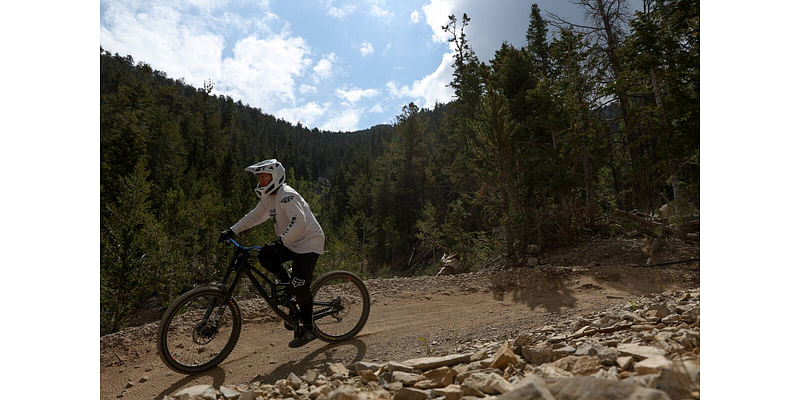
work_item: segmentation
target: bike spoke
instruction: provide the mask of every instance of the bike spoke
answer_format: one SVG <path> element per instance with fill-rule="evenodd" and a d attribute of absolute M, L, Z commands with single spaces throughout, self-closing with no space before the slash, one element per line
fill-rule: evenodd
<path fill-rule="evenodd" d="M 232 334 L 231 314 L 230 309 L 220 299 L 210 295 L 206 297 L 199 297 L 191 301 L 179 310 L 180 315 L 176 315 L 172 320 L 172 326 L 167 330 L 166 345 L 171 359 L 177 363 L 189 367 L 199 366 L 208 363 L 218 355 L 227 344 Z M 205 321 L 203 316 L 210 316 Z"/>
<path fill-rule="evenodd" d="M 365 304 L 365 297 L 358 285 L 346 275 L 327 278 L 319 284 L 314 294 L 314 322 L 319 332 L 324 335 L 331 338 L 345 337 L 360 328 L 361 317 L 368 308 Z"/>

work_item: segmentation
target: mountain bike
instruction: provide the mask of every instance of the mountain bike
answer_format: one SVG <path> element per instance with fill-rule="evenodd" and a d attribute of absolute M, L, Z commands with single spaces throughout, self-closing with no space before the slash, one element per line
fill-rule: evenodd
<path fill-rule="evenodd" d="M 272 309 L 284 322 L 284 326 L 290 330 L 298 329 L 300 313 L 289 282 L 274 282 L 250 262 L 251 253 L 260 251 L 260 246 L 244 246 L 231 239 L 227 239 L 226 243 L 234 246 L 235 250 L 228 267 L 221 282 L 195 288 L 182 295 L 169 306 L 162 317 L 158 331 L 158 351 L 163 362 L 174 371 L 189 374 L 206 371 L 221 363 L 232 351 L 238 340 L 242 324 L 241 312 L 233 294 L 243 275 L 249 278 L 254 287 Z M 313 323 L 319 339 L 331 343 L 348 340 L 359 333 L 368 319 L 370 308 L 369 294 L 363 281 L 353 273 L 345 271 L 330 271 L 314 280 L 310 288 L 313 300 Z"/>

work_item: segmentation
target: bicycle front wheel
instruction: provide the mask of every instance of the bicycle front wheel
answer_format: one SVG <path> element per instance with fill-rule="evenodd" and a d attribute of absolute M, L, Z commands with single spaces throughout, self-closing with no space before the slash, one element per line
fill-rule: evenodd
<path fill-rule="evenodd" d="M 160 356 L 166 365 L 177 372 L 189 374 L 209 370 L 221 362 L 230 354 L 239 338 L 241 327 L 241 315 L 237 303 L 231 298 L 226 298 L 223 292 L 217 287 L 199 287 L 188 292 L 181 296 L 167 309 L 160 322 L 158 334 L 158 347 Z"/>
<path fill-rule="evenodd" d="M 311 289 L 313 300 L 313 314 L 314 324 L 321 340 L 328 342 L 337 342 L 349 339 L 358 334 L 364 326 L 368 318 L 370 310 L 370 298 L 366 287 L 362 280 L 356 275 L 346 271 L 333 271 L 324 274 L 312 283 Z"/>

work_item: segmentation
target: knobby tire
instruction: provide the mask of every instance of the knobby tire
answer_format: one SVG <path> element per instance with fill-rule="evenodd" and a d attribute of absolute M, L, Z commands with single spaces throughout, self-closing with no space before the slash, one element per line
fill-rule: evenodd
<path fill-rule="evenodd" d="M 237 342 L 241 331 L 242 319 L 240 309 L 233 298 L 226 298 L 223 292 L 217 287 L 205 286 L 196 288 L 182 295 L 170 305 L 160 321 L 158 333 L 158 346 L 159 354 L 163 362 L 174 371 L 186 374 L 191 374 L 206 371 L 213 368 L 221 362 L 231 353 Z M 205 312 L 200 308 L 188 310 L 181 310 L 185 306 L 203 298 L 217 301 L 211 315 L 215 315 L 221 304 L 225 304 L 226 309 L 224 315 L 225 323 L 230 324 L 230 336 L 226 338 L 214 336 L 208 343 L 202 344 L 195 340 L 195 327 L 199 325 Z M 227 341 L 219 352 L 207 361 L 195 363 L 185 363 L 180 353 L 186 353 L 187 358 L 192 356 L 188 353 L 196 352 L 200 356 L 205 350 L 205 346 L 218 339 Z M 170 344 L 169 339 L 173 337 L 182 340 L 187 343 L 189 348 L 181 342 L 182 347 L 178 347 L 178 344 Z M 200 337 L 200 342 L 209 339 Z M 227 324 L 222 326 L 227 329 Z M 176 326 L 170 326 L 175 322 Z"/>
<path fill-rule="evenodd" d="M 320 302 L 328 302 L 338 297 L 346 305 L 345 309 L 333 316 L 327 316 L 314 322 L 320 340 L 331 343 L 345 341 L 357 335 L 365 325 L 369 316 L 370 308 L 370 299 L 368 291 L 363 281 L 356 275 L 350 272 L 338 270 L 325 273 L 312 283 L 311 290 L 315 313 L 326 307 L 316 304 Z M 342 328 L 345 332 L 339 332 Z"/>

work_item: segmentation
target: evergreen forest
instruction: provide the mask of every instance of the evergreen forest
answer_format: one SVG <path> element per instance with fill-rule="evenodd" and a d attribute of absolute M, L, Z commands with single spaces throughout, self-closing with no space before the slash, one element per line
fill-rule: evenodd
<path fill-rule="evenodd" d="M 393 123 L 355 132 L 330 132 L 287 122 L 229 97 L 213 95 L 213 82 L 197 89 L 129 57 L 100 50 L 100 221 L 101 335 L 143 322 L 135 318 L 146 307 L 163 310 L 172 300 L 192 287 L 220 279 L 233 249 L 216 242 L 219 234 L 255 206 L 255 178 L 243 168 L 267 158 L 278 158 L 287 168 L 287 182 L 304 196 L 326 233 L 326 253 L 320 258 L 314 275 L 337 269 L 352 270 L 365 278 L 430 273 L 443 253 L 457 254 L 468 271 L 499 262 L 506 266 L 523 265 L 526 248 L 532 243 L 545 250 L 593 237 L 619 235 L 625 228 L 614 211 L 653 213 L 667 203 L 676 222 L 700 212 L 700 41 L 699 0 L 645 0 L 643 10 L 626 16 L 622 0 L 580 0 L 592 24 L 584 26 L 570 24 L 531 5 L 526 45 L 519 49 L 505 42 L 487 63 L 477 59 L 465 31 L 471 17 L 451 15 L 444 29 L 456 51 L 451 85 L 455 93 L 452 101 L 427 109 L 410 102 L 399 111 Z M 269 222 L 236 236 L 247 245 L 260 245 L 274 239 L 274 230 Z"/>

